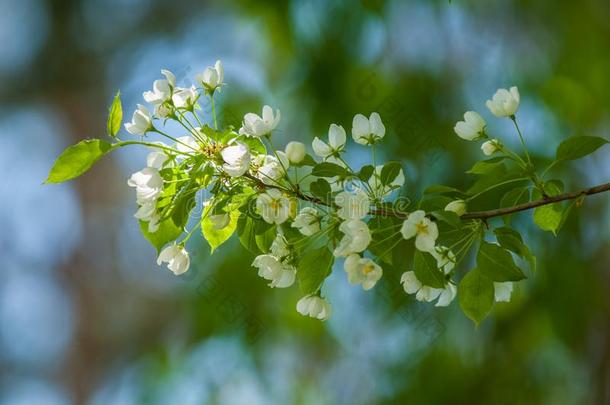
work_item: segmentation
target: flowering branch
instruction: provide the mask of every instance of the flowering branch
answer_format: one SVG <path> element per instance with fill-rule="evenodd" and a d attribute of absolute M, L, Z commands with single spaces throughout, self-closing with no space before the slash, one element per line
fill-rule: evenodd
<path fill-rule="evenodd" d="M 400 271 L 403 289 L 419 301 L 436 302 L 436 306 L 449 306 L 459 293 L 460 306 L 466 315 L 478 324 L 489 312 L 495 302 L 509 301 L 514 283 L 526 277 L 514 259 L 519 256 L 533 268 L 537 262 L 517 230 L 508 226 L 488 227 L 487 219 L 534 208 L 534 221 L 542 230 L 557 233 L 571 209 L 560 202 L 610 190 L 610 182 L 573 193 L 564 193 L 562 181 L 555 179 L 544 180 L 548 170 L 560 162 L 581 158 L 609 142 L 602 138 L 585 136 L 570 138 L 559 145 L 554 162 L 539 176 L 531 162 L 524 136 L 515 116 L 521 99 L 517 88 L 501 89 L 485 104 L 495 117 L 512 119 L 523 149 L 524 158 L 487 133 L 485 120 L 477 113 L 469 110 L 453 129 L 464 141 L 482 141 L 481 150 L 489 159 L 479 161 L 467 172 L 479 178 L 467 193 L 449 186 L 431 186 L 408 213 L 394 196 L 407 181 L 400 162 L 377 164 L 376 145 L 385 138 L 386 129 L 378 113 L 356 114 L 351 124 L 351 137 L 358 147 L 370 148 L 371 163 L 355 169 L 346 160 L 347 134 L 342 125 L 330 124 L 327 139 L 313 138 L 313 157 L 302 143 L 293 141 L 277 151 L 271 138 L 281 119 L 280 111 L 264 105 L 261 114 L 247 113 L 239 130 L 218 127 L 215 96 L 224 86 L 224 71 L 220 60 L 195 77 L 196 86 L 178 87 L 173 73 L 163 69 L 164 79 L 156 80 L 143 97 L 153 110 L 139 104 L 130 122 L 123 125 L 129 134 L 141 137 L 156 133 L 173 143 L 117 139 L 123 118 L 119 93 L 111 105 L 107 128 L 113 143 L 98 139 L 86 140 L 67 148 L 54 163 L 46 183 L 64 182 L 85 173 L 100 158 L 114 149 L 137 144 L 151 149 L 144 168 L 131 176 L 127 184 L 136 190 L 136 216 L 143 234 L 158 251 L 158 265 L 164 264 L 177 276 L 190 268 L 190 256 L 185 246 L 199 229 L 213 252 L 236 233 L 242 245 L 256 255 L 252 264 L 272 288 L 290 288 L 297 280 L 304 295 L 296 305 L 297 312 L 323 321 L 331 316 L 331 304 L 321 292 L 336 260 L 342 260 L 348 283 L 372 290 L 386 271 Z M 499 209 L 467 213 L 469 203 L 485 193 L 509 186 L 514 187 L 502 197 Z M 212 104 L 212 118 L 200 117 L 198 100 L 205 94 Z M 177 122 L 186 135 L 165 133 L 167 120 Z M 197 211 L 195 195 L 203 189 L 211 196 Z M 472 268 L 463 277 L 455 269 L 464 262 Z M 406 244 L 413 242 L 415 254 L 407 256 Z"/>

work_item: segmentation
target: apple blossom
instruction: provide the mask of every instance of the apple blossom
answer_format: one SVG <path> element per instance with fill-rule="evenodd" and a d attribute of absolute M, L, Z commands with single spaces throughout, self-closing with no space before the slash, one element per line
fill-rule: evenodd
<path fill-rule="evenodd" d="M 236 144 L 225 148 L 221 151 L 221 155 L 224 162 L 222 166 L 224 172 L 233 177 L 241 176 L 249 169 L 251 157 L 249 149 L 245 144 L 238 143 Z"/>
<path fill-rule="evenodd" d="M 294 283 L 296 275 L 296 269 L 292 266 L 283 263 L 277 258 L 272 255 L 264 254 L 256 257 L 251 265 L 258 268 L 258 275 L 265 279 L 270 281 L 269 287 L 285 288 L 289 287 Z"/>
<path fill-rule="evenodd" d="M 387 196 L 394 190 L 403 186 L 405 182 L 405 177 L 402 168 L 399 171 L 397 176 L 389 184 L 385 185 L 381 182 L 381 173 L 383 169 L 383 165 L 377 165 L 372 175 L 368 181 L 369 187 L 373 190 L 373 194 L 378 198 L 382 198 Z"/>
<path fill-rule="evenodd" d="M 278 185 L 279 180 L 283 178 L 289 165 L 288 160 L 281 150 L 278 154 L 279 159 L 274 156 L 268 155 L 264 157 L 262 166 L 258 168 L 257 177 L 264 183 L 268 185 Z"/>
<path fill-rule="evenodd" d="M 449 248 L 442 246 L 435 246 L 435 248 L 430 251 L 430 254 L 436 259 L 437 263 L 437 267 L 447 275 L 454 267 L 456 262 L 456 258 L 453 252 Z"/>
<path fill-rule="evenodd" d="M 487 101 L 486 105 L 488 108 L 495 116 L 500 118 L 505 117 L 513 117 L 518 109 L 520 102 L 520 95 L 517 87 L 513 86 L 508 90 L 502 88 L 497 90 L 492 99 Z"/>
<path fill-rule="evenodd" d="M 145 107 L 139 104 L 138 103 L 137 108 L 132 117 L 132 122 L 124 125 L 126 130 L 133 135 L 138 135 L 143 136 L 148 132 L 153 129 L 152 118 L 149 110 Z"/>
<path fill-rule="evenodd" d="M 461 138 L 465 140 L 470 141 L 485 137 L 485 131 L 486 123 L 484 119 L 476 112 L 472 111 L 467 111 L 464 115 L 464 121 L 457 122 L 454 128 L 455 133 Z"/>
<path fill-rule="evenodd" d="M 409 214 L 407 218 L 403 223 L 401 230 L 402 235 L 404 239 L 410 239 L 416 236 L 415 244 L 416 248 L 421 251 L 428 252 L 434 248 L 435 242 L 438 236 L 438 229 L 437 225 L 425 216 L 425 212 L 422 210 L 418 210 Z"/>
<path fill-rule="evenodd" d="M 352 136 L 355 142 L 364 145 L 371 145 L 380 140 L 385 136 L 385 128 L 378 113 L 373 112 L 368 119 L 363 114 L 358 114 L 354 116 L 352 126 Z"/>
<path fill-rule="evenodd" d="M 328 133 L 328 144 L 316 137 L 312 142 L 312 147 L 316 155 L 322 158 L 327 158 L 338 155 L 344 150 L 346 141 L 346 134 L 345 130 L 341 125 L 331 124 Z"/>
<path fill-rule="evenodd" d="M 270 250 L 273 256 L 279 259 L 284 259 L 291 254 L 286 238 L 283 235 L 278 233 L 271 245 Z"/>
<path fill-rule="evenodd" d="M 353 253 L 358 253 L 364 251 L 370 243 L 372 238 L 370 231 L 366 223 L 357 219 L 353 219 L 344 222 L 340 224 L 339 229 L 344 235 L 335 249 L 333 253 L 336 257 L 348 256 Z"/>
<path fill-rule="evenodd" d="M 199 151 L 200 147 L 194 137 L 190 136 L 183 136 L 175 139 L 178 141 L 175 145 L 175 149 L 182 153 L 193 153 Z"/>
<path fill-rule="evenodd" d="M 291 225 L 291 227 L 298 229 L 300 233 L 306 236 L 310 236 L 320 231 L 320 223 L 321 219 L 319 215 L 317 210 L 311 207 L 304 207 L 298 214 Z"/>
<path fill-rule="evenodd" d="M 301 298 L 297 303 L 296 310 L 302 315 L 307 316 L 318 319 L 324 321 L 330 318 L 331 314 L 331 307 L 327 300 L 316 295 L 308 295 Z"/>
<path fill-rule="evenodd" d="M 467 209 L 467 205 L 466 201 L 460 199 L 452 201 L 445 206 L 444 210 L 447 211 L 453 212 L 459 216 L 461 216 L 465 214 Z"/>
<path fill-rule="evenodd" d="M 494 139 L 487 141 L 482 144 L 481 149 L 486 156 L 490 156 L 501 149 L 502 145 L 499 140 L 495 139 Z"/>
<path fill-rule="evenodd" d="M 164 152 L 156 151 L 152 151 L 154 152 L 150 152 L 147 156 L 147 166 L 155 169 L 160 170 L 168 159 L 169 157 Z"/>
<path fill-rule="evenodd" d="M 176 79 L 172 72 L 168 70 L 161 70 L 161 73 L 167 78 L 165 79 L 155 80 L 153 84 L 153 90 L 151 91 L 144 92 L 143 95 L 144 100 L 149 103 L 155 105 L 159 105 L 171 99 L 173 89 L 175 86 Z"/>
<path fill-rule="evenodd" d="M 264 105 L 262 112 L 262 118 L 256 114 L 252 113 L 249 113 L 244 116 L 242 126 L 238 132 L 242 135 L 260 137 L 268 135 L 277 127 L 281 118 L 280 109 L 274 114 L 273 110 L 269 105 Z"/>
<path fill-rule="evenodd" d="M 198 98 L 198 94 L 195 87 L 191 86 L 190 88 L 176 88 L 172 97 L 173 104 L 177 108 L 182 108 L 188 110 L 192 110 Z"/>
<path fill-rule="evenodd" d="M 448 282 L 444 288 L 435 288 L 423 285 L 417 278 L 413 271 L 406 271 L 401 277 L 401 282 L 406 293 L 409 294 L 416 294 L 416 300 L 420 301 L 429 302 L 433 301 L 438 298 L 436 306 L 448 306 L 454 299 L 457 293 L 457 289 L 452 283 Z"/>
<path fill-rule="evenodd" d="M 286 145 L 285 154 L 290 163 L 297 164 L 303 161 L 306 155 L 306 149 L 304 144 L 300 142 L 292 141 Z"/>
<path fill-rule="evenodd" d="M 351 254 L 345 259 L 344 268 L 348 276 L 348 280 L 350 284 L 361 284 L 364 291 L 365 290 L 369 290 L 374 287 L 377 282 L 382 276 L 383 272 L 381 267 L 374 262 L 369 258 L 360 257 L 358 254 Z"/>
<path fill-rule="evenodd" d="M 188 271 L 190 264 L 190 260 L 188 252 L 180 245 L 173 244 L 164 248 L 160 253 L 157 260 L 157 264 L 160 265 L 165 262 L 167 263 L 167 267 L 176 275 L 180 275 Z"/>
<path fill-rule="evenodd" d="M 340 207 L 337 213 L 339 217 L 346 220 L 355 219 L 362 219 L 367 215 L 370 209 L 370 201 L 366 193 L 363 190 L 357 189 L 353 192 L 342 191 L 335 198 L 336 205 Z"/>
<path fill-rule="evenodd" d="M 208 67 L 200 74 L 196 75 L 195 80 L 202 85 L 206 92 L 212 94 L 223 86 L 224 72 L 223 66 L 221 61 L 217 60 L 214 67 Z"/>
<path fill-rule="evenodd" d="M 290 199 L 277 189 L 270 189 L 265 192 L 260 194 L 257 198 L 256 205 L 257 210 L 266 222 L 271 223 L 280 224 L 284 222 L 290 217 L 291 203 Z"/>
<path fill-rule="evenodd" d="M 160 175 L 158 170 L 150 167 L 147 167 L 133 174 L 130 178 L 127 183 L 131 187 L 136 188 L 137 203 L 141 205 L 153 202 L 158 198 L 163 190 L 163 180 Z"/>

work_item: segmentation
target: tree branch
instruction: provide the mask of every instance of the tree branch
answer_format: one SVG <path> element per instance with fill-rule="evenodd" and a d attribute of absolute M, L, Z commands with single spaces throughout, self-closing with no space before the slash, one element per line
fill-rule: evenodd
<path fill-rule="evenodd" d="M 583 190 L 540 199 L 521 204 L 515 206 L 483 211 L 468 212 L 459 217 L 462 219 L 480 219 L 484 220 L 495 217 L 512 214 L 518 212 L 523 211 L 550 204 L 567 200 L 572 200 L 587 195 L 591 195 L 600 193 L 610 191 L 610 183 L 606 183 Z M 246 174 L 245 177 L 255 182 L 260 188 L 274 188 L 293 195 L 302 200 L 329 207 L 334 207 L 334 205 L 321 200 L 315 197 L 307 195 L 297 189 L 293 190 L 279 186 L 265 184 L 256 177 Z M 374 216 L 379 216 L 394 217 L 403 219 L 407 217 L 409 213 L 388 209 L 380 208 L 370 209 L 370 214 Z"/>

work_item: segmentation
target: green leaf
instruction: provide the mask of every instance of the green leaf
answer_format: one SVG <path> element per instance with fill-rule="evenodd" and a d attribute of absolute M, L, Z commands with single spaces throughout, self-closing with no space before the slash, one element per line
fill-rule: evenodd
<path fill-rule="evenodd" d="M 112 149 L 112 145 L 105 141 L 97 139 L 89 139 L 80 142 L 65 149 L 55 162 L 45 183 L 58 183 L 73 179 L 81 175 L 90 169 L 93 164 Z"/>
<path fill-rule="evenodd" d="M 466 274 L 460 282 L 458 286 L 458 292 L 459 304 L 466 316 L 472 320 L 477 325 L 487 316 L 493 306 L 494 298 L 494 286 L 492 280 L 485 276 L 482 272 L 475 268 Z"/>
<path fill-rule="evenodd" d="M 182 229 L 175 225 L 171 218 L 167 218 L 159 223 L 159 227 L 157 231 L 153 233 L 148 232 L 148 222 L 140 221 L 140 229 L 143 235 L 159 253 L 166 244 L 175 240 L 181 235 Z"/>
<path fill-rule="evenodd" d="M 255 222 L 254 219 L 243 214 L 239 218 L 237 224 L 237 231 L 241 244 L 249 251 L 254 254 L 260 254 L 261 252 L 256 242 Z"/>
<path fill-rule="evenodd" d="M 371 165 L 366 165 L 362 167 L 361 168 L 359 172 L 358 171 L 357 177 L 364 182 L 366 182 L 370 179 L 373 174 L 375 168 Z"/>
<path fill-rule="evenodd" d="M 209 210 L 213 207 L 210 205 L 205 208 L 203 215 L 203 219 L 201 224 L 202 234 L 211 247 L 211 253 L 213 254 L 215 250 L 230 238 L 236 230 L 238 221 L 240 214 L 239 210 L 234 210 L 228 214 L 230 216 L 230 220 L 227 226 L 221 229 L 216 229 L 210 218 Z"/>
<path fill-rule="evenodd" d="M 257 233 L 255 237 L 255 240 L 258 247 L 262 252 L 269 252 L 272 244 L 275 239 L 277 235 L 277 231 L 275 226 L 271 226 L 263 232 L 259 234 Z"/>
<path fill-rule="evenodd" d="M 501 198 L 500 203 L 500 208 L 512 207 L 520 204 L 529 202 L 530 198 L 530 192 L 529 187 L 518 187 L 509 191 Z M 505 215 L 502 217 L 505 224 L 509 224 L 510 222 L 511 215 Z"/>
<path fill-rule="evenodd" d="M 398 162 L 391 161 L 385 164 L 382 169 L 379 177 L 382 185 L 390 185 L 394 181 L 401 171 L 402 167 Z"/>
<path fill-rule="evenodd" d="M 258 154 L 264 154 L 263 155 L 267 153 L 266 148 L 260 138 L 255 137 L 243 136 L 238 136 L 237 141 L 246 145 L 252 154 Z"/>
<path fill-rule="evenodd" d="M 317 163 L 313 157 L 311 155 L 307 154 L 306 154 L 302 161 L 298 163 L 291 163 L 291 166 L 299 167 L 310 166 L 315 166 Z"/>
<path fill-rule="evenodd" d="M 556 235 L 563 222 L 563 205 L 560 201 L 559 203 L 550 204 L 538 207 L 534 209 L 533 216 L 534 222 L 539 228 L 545 231 L 549 231 Z M 545 192 L 550 196 L 555 196 L 561 194 L 563 191 L 563 183 L 559 180 L 549 180 L 544 185 Z"/>
<path fill-rule="evenodd" d="M 431 215 L 437 219 L 447 223 L 453 227 L 458 228 L 461 226 L 461 221 L 459 216 L 455 212 L 442 210 L 432 211 Z"/>
<path fill-rule="evenodd" d="M 319 289 L 326 278 L 330 274 L 334 258 L 327 246 L 324 246 L 317 249 L 308 249 L 300 258 L 297 268 L 297 277 L 299 281 L 300 287 L 304 294 L 314 294 Z"/>
<path fill-rule="evenodd" d="M 120 91 L 118 91 L 115 96 L 111 106 L 109 110 L 109 114 L 107 122 L 107 132 L 110 137 L 115 137 L 120 130 L 123 117 L 122 105 L 120 97 Z"/>
<path fill-rule="evenodd" d="M 331 199 L 331 187 L 329 182 L 321 178 L 311 183 L 310 188 L 311 193 L 325 202 L 329 202 Z"/>
<path fill-rule="evenodd" d="M 438 268 L 436 259 L 432 255 L 416 250 L 414 257 L 414 271 L 417 278 L 423 285 L 429 286 L 435 288 L 444 288 L 446 283 L 445 276 L 443 272 Z"/>
<path fill-rule="evenodd" d="M 439 211 L 443 211 L 447 204 L 455 200 L 454 198 L 442 195 L 426 195 L 419 203 L 417 208 L 428 212 Z"/>
<path fill-rule="evenodd" d="M 497 157 L 481 161 L 475 163 L 475 165 L 469 170 L 465 173 L 474 174 L 483 174 L 487 173 L 492 170 L 498 166 L 503 164 L 502 161 L 507 157 L 503 156 Z"/>
<path fill-rule="evenodd" d="M 492 280 L 497 282 L 516 281 L 522 280 L 526 277 L 521 270 L 516 266 L 510 253 L 498 245 L 482 241 L 477 257 L 477 267 L 480 272 Z"/>
<path fill-rule="evenodd" d="M 432 185 L 428 187 L 423 191 L 423 194 L 446 194 L 457 193 L 462 194 L 462 193 L 459 189 L 452 187 L 444 185 Z"/>
<path fill-rule="evenodd" d="M 528 261 L 532 272 L 536 270 L 536 259 L 528 247 L 524 244 L 520 234 L 516 231 L 507 227 L 502 227 L 494 229 L 494 234 L 495 234 L 499 244 L 504 248 L 518 255 L 522 258 Z"/>
<path fill-rule="evenodd" d="M 600 137 L 590 136 L 576 136 L 564 140 L 558 147 L 556 153 L 556 160 L 558 161 L 573 160 L 581 158 L 594 152 L 609 142 L 605 139 Z"/>
<path fill-rule="evenodd" d="M 328 162 L 323 162 L 314 166 L 311 174 L 317 177 L 333 177 L 337 176 L 342 177 L 347 177 L 350 173 L 345 168 L 336 164 Z"/>

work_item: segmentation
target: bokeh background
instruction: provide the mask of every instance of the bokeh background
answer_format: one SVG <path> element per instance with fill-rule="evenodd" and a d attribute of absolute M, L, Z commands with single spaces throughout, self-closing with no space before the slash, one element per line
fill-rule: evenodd
<path fill-rule="evenodd" d="M 480 155 L 478 147 L 458 139 L 451 130 L 465 109 L 477 109 L 488 119 L 491 131 L 510 145 L 518 145 L 509 121 L 493 119 L 483 105 L 498 87 L 518 85 L 523 96 L 519 117 L 530 150 L 541 163 L 553 156 L 556 143 L 572 134 L 610 135 L 610 3 L 606 0 L 559 1 L 555 0 L 419 0 L 165 1 L 151 0 L 0 0 L 0 404 L 361 404 L 384 403 L 421 404 L 610 404 L 610 198 L 606 195 L 592 196 L 570 218 L 557 238 L 532 227 L 531 212 L 518 215 L 515 222 L 538 257 L 539 270 L 517 286 L 511 303 L 496 305 L 492 314 L 477 330 L 455 304 L 443 310 L 416 303 L 397 285 L 400 273 L 387 271 L 382 282 L 370 293 L 349 285 L 339 265 L 324 288 L 334 307 L 333 318 L 324 323 L 302 317 L 295 312 L 299 289 L 271 290 L 249 265 L 252 258 L 234 239 L 211 256 L 202 237 L 191 238 L 192 270 L 178 278 L 156 265 L 154 251 L 138 232 L 133 194 L 124 181 L 144 164 L 145 150 L 128 149 L 104 158 L 90 173 L 68 184 L 41 186 L 52 163 L 63 148 L 86 137 L 104 137 L 107 108 L 115 91 L 121 89 L 126 119 L 164 67 L 176 72 L 181 84 L 188 84 L 196 73 L 220 58 L 224 61 L 228 85 L 219 98 L 222 122 L 238 124 L 242 115 L 266 103 L 283 110 L 277 144 L 294 139 L 309 143 L 314 136 L 324 136 L 331 121 L 349 127 L 354 113 L 380 112 L 389 130 L 382 154 L 405 165 L 408 189 L 414 194 L 435 182 L 465 187 L 475 180 L 463 173 Z M 557 169 L 551 175 L 564 180 L 569 190 L 610 180 L 609 149 Z M 349 159 L 363 163 L 369 156 L 354 146 Z M 480 206 L 492 207 L 501 195 L 492 193 Z"/>

